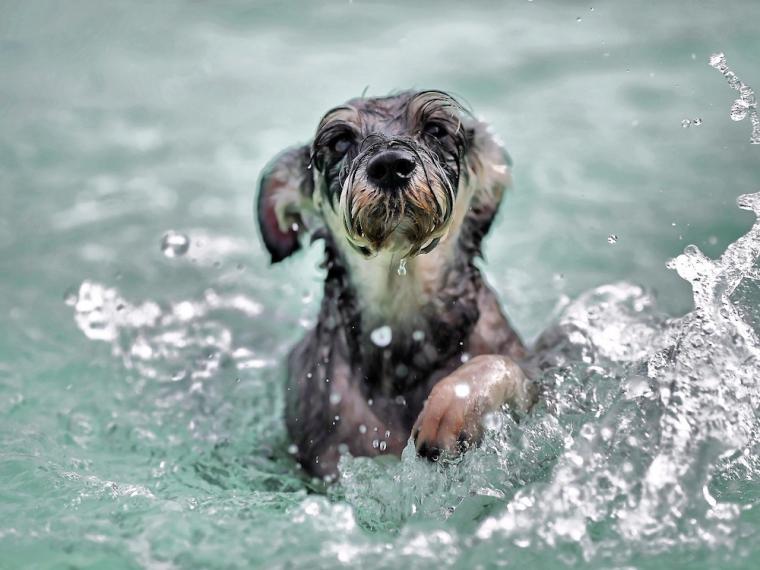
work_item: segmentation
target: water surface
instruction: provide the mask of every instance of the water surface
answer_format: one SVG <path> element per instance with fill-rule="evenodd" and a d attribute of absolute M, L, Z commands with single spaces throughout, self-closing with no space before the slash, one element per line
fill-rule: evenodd
<path fill-rule="evenodd" d="M 736 208 L 736 197 L 760 190 L 760 147 L 749 144 L 750 125 L 729 119 L 736 94 L 707 62 L 714 52 L 724 52 L 732 69 L 748 84 L 760 88 L 760 5 L 755 2 L 523 2 L 253 2 L 72 3 L 0 2 L 0 410 L 0 567 L 192 568 L 479 567 L 751 568 L 758 554 L 758 360 L 750 325 L 758 325 L 757 271 L 733 258 L 712 266 L 692 251 L 670 270 L 665 263 L 693 243 L 713 259 L 751 229 L 753 214 Z M 569 341 L 547 381 L 547 399 L 519 426 L 506 416 L 495 419 L 486 445 L 457 465 L 433 466 L 406 454 L 401 462 L 346 460 L 343 482 L 323 496 L 301 478 L 287 451 L 282 418 L 282 358 L 313 320 L 320 296 L 319 247 L 270 269 L 250 214 L 255 183 L 262 165 L 283 147 L 308 140 L 323 110 L 363 92 L 375 95 L 410 87 L 450 89 L 494 125 L 515 160 L 515 185 L 487 242 L 485 270 L 519 332 L 529 341 L 561 316 Z M 188 251 L 177 258 L 163 255 L 160 240 L 171 229 L 189 237 Z M 695 273 L 706 288 L 696 312 L 689 282 Z"/>

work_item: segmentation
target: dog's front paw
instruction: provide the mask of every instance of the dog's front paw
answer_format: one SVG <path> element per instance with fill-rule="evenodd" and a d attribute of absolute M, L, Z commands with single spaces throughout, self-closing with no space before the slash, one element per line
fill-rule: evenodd
<path fill-rule="evenodd" d="M 486 415 L 500 408 L 502 404 L 508 403 L 518 409 L 527 410 L 532 402 L 526 379 L 517 365 L 505 356 L 483 355 L 474 358 L 448 376 L 439 381 L 433 388 L 412 429 L 412 436 L 419 454 L 435 461 L 444 453 L 450 456 L 457 455 L 473 444 L 478 442 L 482 434 L 482 421 Z"/>
<path fill-rule="evenodd" d="M 456 456 L 473 443 L 478 441 L 482 432 L 481 424 L 482 416 L 492 408 L 485 394 L 467 382 L 455 377 L 448 377 L 435 384 L 413 428 L 412 432 L 419 455 L 437 461 L 441 455 Z"/>

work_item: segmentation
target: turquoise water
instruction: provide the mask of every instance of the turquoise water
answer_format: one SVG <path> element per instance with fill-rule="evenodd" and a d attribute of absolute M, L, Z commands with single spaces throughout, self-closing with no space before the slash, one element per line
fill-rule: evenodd
<path fill-rule="evenodd" d="M 600 568 L 753 568 L 759 555 L 760 441 L 757 345 L 749 324 L 758 327 L 757 234 L 714 266 L 692 252 L 673 265 L 698 288 L 696 312 L 690 284 L 665 264 L 692 243 L 714 259 L 752 227 L 753 215 L 736 207 L 737 196 L 760 190 L 760 146 L 749 144 L 750 122 L 730 120 L 735 94 L 707 60 L 721 50 L 743 82 L 760 89 L 760 3 L 751 2 L 648 3 L 642 2 L 355 2 L 102 3 L 0 2 L 0 484 L 0 568 L 297 568 L 585 567 Z M 250 214 L 256 178 L 264 163 L 286 145 L 308 140 L 323 110 L 364 91 L 375 95 L 406 87 L 434 87 L 455 92 L 495 127 L 515 160 L 515 186 L 487 243 L 485 270 L 517 328 L 529 341 L 559 318 L 569 336 L 559 367 L 545 376 L 547 395 L 531 417 L 517 426 L 508 416 L 495 418 L 485 445 L 457 465 L 429 465 L 409 452 L 399 461 L 345 460 L 342 483 L 326 491 L 301 477 L 287 451 L 281 412 L 283 356 L 314 319 L 320 296 L 319 249 L 269 269 Z M 190 237 L 189 251 L 179 258 L 163 256 L 159 242 L 169 229 Z"/>

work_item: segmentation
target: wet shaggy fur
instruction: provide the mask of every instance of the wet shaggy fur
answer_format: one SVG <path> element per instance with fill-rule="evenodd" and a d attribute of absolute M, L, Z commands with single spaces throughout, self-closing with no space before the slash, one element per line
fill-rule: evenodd
<path fill-rule="evenodd" d="M 271 162 L 261 179 L 258 201 L 259 226 L 274 263 L 297 251 L 303 239 L 324 241 L 326 281 L 317 324 L 295 347 L 288 358 L 286 423 L 302 467 L 313 475 L 332 477 L 342 451 L 357 455 L 400 454 L 435 384 L 456 371 L 467 358 L 485 354 L 521 359 L 525 348 L 504 316 L 494 292 L 488 287 L 475 263 L 510 179 L 508 156 L 483 123 L 473 118 L 455 99 L 440 91 L 403 92 L 389 97 L 355 99 L 326 113 L 311 143 L 285 151 Z M 383 152 L 398 150 L 410 156 L 416 168 L 408 177 L 398 178 L 397 185 L 378 185 L 368 173 L 368 164 Z M 387 347 L 372 341 L 372 331 L 385 326 L 393 333 Z M 406 276 L 397 270 L 402 258 L 406 264 Z"/>

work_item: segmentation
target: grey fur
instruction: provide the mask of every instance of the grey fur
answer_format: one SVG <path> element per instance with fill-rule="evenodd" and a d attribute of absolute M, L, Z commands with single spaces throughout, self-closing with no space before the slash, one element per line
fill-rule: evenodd
<path fill-rule="evenodd" d="M 267 169 L 278 174 L 280 183 L 287 173 L 303 188 L 303 201 L 289 210 L 289 215 L 311 217 L 310 237 L 324 240 L 326 277 L 317 326 L 296 345 L 288 357 L 286 422 L 289 434 L 298 449 L 297 458 L 306 471 L 317 476 L 334 476 L 341 450 L 357 455 L 400 454 L 410 435 L 410 430 L 434 384 L 461 366 L 463 355 L 497 354 L 521 359 L 525 348 L 501 311 L 498 300 L 475 265 L 484 235 L 488 232 L 500 203 L 507 178 L 491 177 L 489 168 L 504 174 L 510 161 L 484 128 L 447 95 L 439 92 L 407 92 L 390 97 L 352 100 L 338 111 L 352 114 L 356 148 L 337 163 L 330 163 L 329 123 L 324 118 L 311 149 L 311 165 L 305 163 L 303 147 Z M 426 297 L 403 322 L 388 315 L 393 334 L 389 346 L 377 346 L 370 338 L 373 328 L 385 322 L 362 295 L 359 277 L 351 273 L 359 258 L 374 256 L 401 222 L 411 227 L 403 237 L 405 255 L 433 255 L 441 261 Z M 399 208 L 390 216 L 378 206 L 373 217 L 384 214 L 386 227 L 378 221 L 374 239 L 366 239 L 367 228 L 358 233 L 351 212 L 340 211 L 342 193 L 366 188 L 366 160 L 390 143 L 401 141 L 422 158 L 427 176 L 431 176 L 457 200 L 468 200 L 456 228 L 453 202 L 444 216 L 429 196 L 433 182 L 393 196 L 393 201 L 382 195 L 365 207 L 372 208 L 382 201 L 383 208 Z M 439 142 L 421 132 L 426 126 L 425 112 L 448 123 L 455 155 L 445 155 Z M 421 193 L 428 207 L 411 213 L 403 208 L 404 196 L 413 191 Z M 456 236 L 450 248 L 430 246 L 431 254 L 419 252 L 431 237 L 439 234 Z M 322 206 L 311 207 L 312 192 L 321 194 Z M 333 215 L 346 220 L 342 227 L 325 221 Z M 270 191 L 267 175 L 261 182 L 261 193 Z M 432 102 L 418 107 L 420 93 Z M 461 197 L 466 186 L 472 195 Z M 365 224 L 376 220 L 369 215 Z M 357 243 L 371 251 L 361 251 Z"/>

